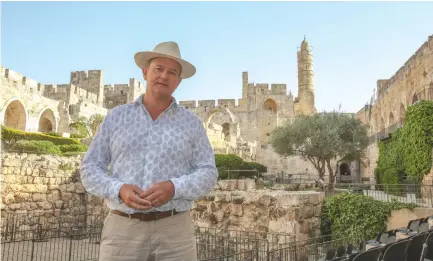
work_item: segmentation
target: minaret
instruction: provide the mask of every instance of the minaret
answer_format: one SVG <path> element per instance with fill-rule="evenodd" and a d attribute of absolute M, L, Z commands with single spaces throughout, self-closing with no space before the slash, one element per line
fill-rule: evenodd
<path fill-rule="evenodd" d="M 316 113 L 314 91 L 314 84 L 313 77 L 314 79 L 313 66 L 313 57 L 312 52 L 307 41 L 304 36 L 304 39 L 301 44 L 301 47 L 297 54 L 298 64 L 298 88 L 299 108 L 299 112 L 307 115 Z"/>

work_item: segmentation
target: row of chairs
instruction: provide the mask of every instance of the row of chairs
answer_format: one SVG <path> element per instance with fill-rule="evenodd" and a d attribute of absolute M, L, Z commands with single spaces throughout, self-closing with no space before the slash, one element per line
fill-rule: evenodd
<path fill-rule="evenodd" d="M 381 233 L 379 233 L 375 239 L 365 242 L 360 242 L 359 251 L 354 250 L 352 245 L 350 244 L 328 251 L 326 256 L 325 261 L 416 261 L 433 260 L 433 230 L 428 227 L 430 227 L 428 221 L 433 216 L 409 221 L 407 227 L 392 230 Z M 369 249 L 365 250 L 368 245 Z M 401 239 L 398 237 L 404 237 Z"/>

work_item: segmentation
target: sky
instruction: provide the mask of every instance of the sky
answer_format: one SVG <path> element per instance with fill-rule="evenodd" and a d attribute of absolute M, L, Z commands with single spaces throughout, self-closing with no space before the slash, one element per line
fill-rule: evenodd
<path fill-rule="evenodd" d="M 197 72 L 193 78 L 184 80 L 174 94 L 177 100 L 240 99 L 242 94 L 242 72 L 248 71 L 250 83 L 287 83 L 287 92 L 297 96 L 297 50 L 305 36 L 313 50 L 315 100 L 318 111 L 339 109 L 346 112 L 357 112 L 371 99 L 377 80 L 390 78 L 433 33 L 433 2 L 215 2 L 1 2 L 1 65 L 44 84 L 68 84 L 71 71 L 104 70 L 104 84 L 127 84 L 130 78 L 136 78 L 143 82 L 143 77 L 133 58 L 135 52 L 153 49 L 156 44 L 165 41 L 176 41 L 180 47 L 182 56 L 196 66 Z"/>

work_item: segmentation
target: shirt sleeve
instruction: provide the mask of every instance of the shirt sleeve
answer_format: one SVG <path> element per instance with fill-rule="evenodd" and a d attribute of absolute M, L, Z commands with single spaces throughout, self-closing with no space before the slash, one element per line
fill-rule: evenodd
<path fill-rule="evenodd" d="M 113 122 L 113 111 L 110 111 L 104 119 L 100 126 L 89 147 L 88 150 L 83 159 L 80 168 L 80 174 L 83 187 L 91 194 L 109 200 L 119 200 L 119 190 L 124 183 L 108 175 L 108 167 L 111 161 L 110 146 L 110 132 Z"/>
<path fill-rule="evenodd" d="M 173 199 L 178 199 L 195 200 L 209 193 L 215 185 L 217 180 L 218 174 L 215 162 L 215 155 L 200 119 L 197 119 L 198 125 L 196 128 L 197 132 L 194 136 L 192 161 L 191 164 L 193 169 L 192 173 L 187 174 L 176 178 L 170 179 L 174 185 L 175 191 Z"/>

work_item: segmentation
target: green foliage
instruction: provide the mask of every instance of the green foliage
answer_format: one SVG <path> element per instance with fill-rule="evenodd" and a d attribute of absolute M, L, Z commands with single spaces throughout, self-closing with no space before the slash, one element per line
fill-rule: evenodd
<path fill-rule="evenodd" d="M 234 154 L 215 154 L 215 158 L 216 166 L 218 170 L 219 174 L 219 179 L 234 179 L 238 178 L 242 176 L 246 178 L 250 178 L 257 175 L 257 171 L 260 173 L 264 173 L 267 172 L 267 167 L 261 164 L 254 162 L 246 162 L 240 157 Z M 245 170 L 258 170 L 250 172 Z M 232 170 L 244 170 L 240 172 Z"/>
<path fill-rule="evenodd" d="M 372 239 L 380 232 L 386 231 L 386 224 L 388 219 L 391 215 L 391 211 L 404 208 L 413 209 L 416 205 L 410 204 L 400 203 L 396 201 L 388 203 L 376 200 L 371 197 L 360 194 L 346 193 L 341 193 L 336 196 L 328 198 L 323 205 L 321 216 L 321 225 L 322 235 L 330 235 L 332 239 L 345 238 L 350 238 L 360 240 L 365 240 Z"/>
<path fill-rule="evenodd" d="M 83 117 L 80 117 L 75 121 L 69 124 L 70 127 L 74 128 L 78 131 L 78 135 L 82 137 L 87 137 L 89 136 L 89 132 L 87 126 L 87 118 Z"/>
<path fill-rule="evenodd" d="M 69 145 L 60 145 L 59 148 L 60 149 L 62 153 L 73 152 L 84 152 L 88 150 L 88 146 L 83 144 L 73 144 Z"/>
<path fill-rule="evenodd" d="M 16 142 L 12 148 L 12 150 L 21 152 L 25 153 L 32 152 L 42 154 L 52 154 L 58 155 L 62 154 L 58 146 L 56 146 L 53 142 L 49 141 L 39 140 L 20 140 Z"/>
<path fill-rule="evenodd" d="M 391 184 L 384 182 L 393 181 L 403 182 L 400 177 L 391 179 L 389 176 L 384 181 L 382 177 L 388 169 L 398 169 L 397 175 L 406 174 L 409 181 L 413 183 L 420 183 L 425 175 L 429 172 L 432 166 L 433 129 L 433 101 L 421 101 L 416 104 L 408 107 L 404 125 L 396 132 L 392 136 L 389 140 L 379 142 L 378 174 L 383 184 Z"/>
<path fill-rule="evenodd" d="M 307 116 L 298 116 L 293 123 L 288 122 L 283 126 L 277 127 L 273 132 L 270 138 L 270 143 L 276 152 L 281 155 L 286 156 L 297 155 L 312 163 L 322 178 L 325 173 L 325 166 L 329 169 L 331 160 L 354 159 L 360 159 L 364 157 L 364 151 L 368 144 L 367 127 L 359 120 L 347 114 L 336 112 L 325 112 Z"/>
<path fill-rule="evenodd" d="M 84 138 L 89 136 L 93 136 L 96 134 L 97 130 L 104 119 L 104 116 L 100 114 L 93 114 L 88 120 L 86 117 L 82 117 L 78 118 L 74 123 L 69 124 L 70 127 L 75 128 L 78 132 L 79 137 Z"/>
<path fill-rule="evenodd" d="M 79 139 L 83 139 L 87 137 L 87 136 L 79 134 L 72 133 L 71 135 L 70 133 L 70 137 L 72 138 Z"/>
<path fill-rule="evenodd" d="M 2 126 L 2 140 L 11 147 L 17 142 L 21 140 L 25 140 L 30 141 L 30 140 L 49 141 L 55 144 L 56 145 L 79 144 L 81 143 L 78 140 L 70 138 L 58 137 L 53 136 L 40 133 L 30 132 L 26 132 L 9 128 L 4 126 Z"/>
<path fill-rule="evenodd" d="M 44 133 L 47 135 L 57 137 L 62 137 L 59 133 L 53 132 L 47 132 L 49 133 Z"/>

